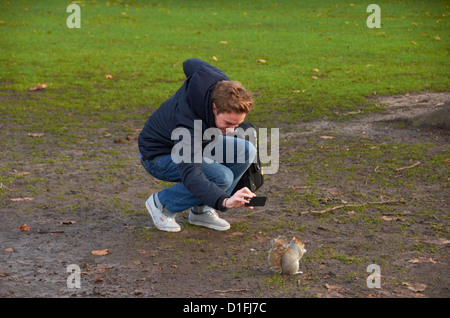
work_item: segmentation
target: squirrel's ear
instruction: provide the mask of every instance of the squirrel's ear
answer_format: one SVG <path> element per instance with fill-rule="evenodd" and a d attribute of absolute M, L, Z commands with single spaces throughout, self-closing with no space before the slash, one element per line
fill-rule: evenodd
<path fill-rule="evenodd" d="M 305 245 L 304 244 L 301 240 L 295 237 L 293 237 L 293 241 L 295 241 L 296 242 L 304 248 Z"/>

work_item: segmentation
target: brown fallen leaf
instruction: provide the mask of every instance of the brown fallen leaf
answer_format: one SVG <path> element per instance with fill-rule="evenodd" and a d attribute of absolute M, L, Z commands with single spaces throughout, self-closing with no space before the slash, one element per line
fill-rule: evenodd
<path fill-rule="evenodd" d="M 326 287 L 328 291 L 341 293 L 345 293 L 348 292 L 348 289 L 345 288 L 340 286 L 330 285 L 326 283 L 325 286 Z"/>
<path fill-rule="evenodd" d="M 440 238 L 438 239 L 434 239 L 426 240 L 425 242 L 430 244 L 443 245 L 450 243 L 450 240 L 444 238 Z"/>
<path fill-rule="evenodd" d="M 11 198 L 10 201 L 14 202 L 29 201 L 34 200 L 34 198 L 30 197 L 25 197 L 21 198 Z"/>
<path fill-rule="evenodd" d="M 430 256 L 429 258 L 423 257 L 419 257 L 417 258 L 411 259 L 407 262 L 414 263 L 431 263 L 435 264 L 438 262 L 434 261 Z"/>
<path fill-rule="evenodd" d="M 43 90 L 44 89 L 47 87 L 47 84 L 44 84 L 38 83 L 34 86 L 29 88 L 29 91 Z"/>
<path fill-rule="evenodd" d="M 257 62 L 262 63 L 266 63 L 267 61 L 263 59 L 258 59 Z"/>
<path fill-rule="evenodd" d="M 107 79 L 113 79 L 113 76 L 109 74 L 108 74 L 104 77 Z"/>
<path fill-rule="evenodd" d="M 101 282 L 103 282 L 103 278 L 102 278 L 98 276 L 94 276 L 94 278 L 96 283 Z"/>
<path fill-rule="evenodd" d="M 110 249 L 106 249 L 102 250 L 94 250 L 91 252 L 93 255 L 102 256 L 107 255 L 109 250 Z"/>
<path fill-rule="evenodd" d="M 401 220 L 401 218 L 399 217 L 395 217 L 381 216 L 381 219 L 385 221 L 392 221 Z"/>
<path fill-rule="evenodd" d="M 31 173 L 26 171 L 20 172 L 16 170 L 14 170 L 14 174 L 17 176 L 23 176 L 31 174 Z"/>
<path fill-rule="evenodd" d="M 23 225 L 18 227 L 21 231 L 29 231 L 30 229 L 30 227 L 26 224 Z"/>
<path fill-rule="evenodd" d="M 314 70 L 313 68 L 313 72 L 319 72 L 319 69 L 315 68 Z"/>
<path fill-rule="evenodd" d="M 427 286 L 424 284 L 417 283 L 413 283 L 403 282 L 403 285 L 405 285 L 411 290 L 414 292 L 420 292 L 425 290 Z"/>
<path fill-rule="evenodd" d="M 34 138 L 39 138 L 43 136 L 45 134 L 41 133 L 28 133 L 27 137 L 28 136 Z"/>

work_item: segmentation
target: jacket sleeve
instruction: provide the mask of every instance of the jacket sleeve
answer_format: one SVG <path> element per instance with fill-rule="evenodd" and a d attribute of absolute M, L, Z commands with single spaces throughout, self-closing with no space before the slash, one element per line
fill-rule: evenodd
<path fill-rule="evenodd" d="M 207 179 L 203 172 L 201 168 L 201 164 L 197 163 L 179 163 L 178 165 L 183 183 L 185 187 L 197 197 L 202 203 L 214 208 L 214 209 L 223 211 L 227 210 L 222 206 L 222 204 L 225 198 L 230 197 L 227 193 L 214 183 Z"/>

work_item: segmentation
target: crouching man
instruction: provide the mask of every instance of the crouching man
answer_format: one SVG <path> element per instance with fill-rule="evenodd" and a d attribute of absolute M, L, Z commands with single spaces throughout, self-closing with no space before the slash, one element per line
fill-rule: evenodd
<path fill-rule="evenodd" d="M 219 216 L 218 211 L 224 212 L 228 209 L 241 207 L 248 203 L 248 198 L 256 196 L 247 188 L 242 188 L 231 195 L 238 181 L 256 157 L 256 149 L 252 143 L 244 139 L 226 135 L 242 123 L 254 104 L 252 97 L 240 83 L 230 80 L 224 72 L 205 62 L 194 58 L 185 61 L 182 66 L 187 79 L 176 93 L 162 104 L 147 120 L 138 140 L 140 157 L 144 167 L 151 176 L 164 181 L 176 182 L 176 184 L 151 195 L 145 204 L 156 227 L 164 231 L 176 232 L 182 229 L 175 219 L 178 212 L 189 210 L 189 223 L 222 231 L 230 228 L 230 224 Z M 206 134 L 215 138 L 201 138 L 200 143 L 197 137 Z M 183 137 L 177 136 L 176 132 L 184 131 Z M 218 134 L 211 134 L 211 129 L 215 129 Z M 204 151 L 207 145 L 213 151 Z"/>

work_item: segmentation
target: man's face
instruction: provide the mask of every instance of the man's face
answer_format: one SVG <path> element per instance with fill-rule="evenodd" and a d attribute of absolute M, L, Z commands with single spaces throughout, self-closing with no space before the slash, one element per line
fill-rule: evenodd
<path fill-rule="evenodd" d="M 213 110 L 215 118 L 215 124 L 217 128 L 221 131 L 222 135 L 226 135 L 227 133 L 234 132 L 234 130 L 237 126 L 243 122 L 246 116 L 246 113 L 225 112 L 223 113 L 218 114 L 215 106 L 213 103 Z"/>

